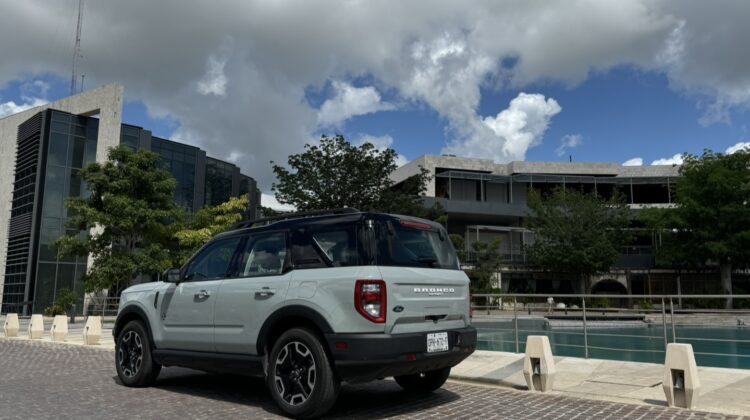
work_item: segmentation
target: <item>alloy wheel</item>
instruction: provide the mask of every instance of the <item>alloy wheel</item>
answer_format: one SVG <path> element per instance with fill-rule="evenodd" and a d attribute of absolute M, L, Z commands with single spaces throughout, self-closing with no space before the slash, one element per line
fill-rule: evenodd
<path fill-rule="evenodd" d="M 118 361 L 123 375 L 130 378 L 136 376 L 140 370 L 143 360 L 143 344 L 140 336 L 136 331 L 130 330 L 125 333 L 122 339 L 118 351 Z"/>
<path fill-rule="evenodd" d="M 316 364 L 311 351 L 306 345 L 298 341 L 293 341 L 288 343 L 282 348 L 277 357 L 275 363 L 275 382 L 276 390 L 285 402 L 293 406 L 302 404 L 308 400 L 314 389 L 316 380 Z"/>

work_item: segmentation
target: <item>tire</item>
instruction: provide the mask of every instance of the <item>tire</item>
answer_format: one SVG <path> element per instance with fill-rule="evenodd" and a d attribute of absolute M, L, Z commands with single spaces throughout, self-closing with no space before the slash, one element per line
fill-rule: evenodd
<path fill-rule="evenodd" d="M 395 376 L 394 379 L 404 390 L 414 393 L 429 393 L 438 389 L 445 383 L 450 374 L 451 368 L 448 367 L 440 369 L 411 375 Z"/>
<path fill-rule="evenodd" d="M 268 360 L 267 375 L 266 381 L 270 393 L 276 403 L 286 415 L 296 418 L 311 418 L 319 416 L 327 412 L 336 401 L 341 383 L 333 371 L 328 354 L 317 335 L 310 330 L 303 328 L 295 328 L 284 332 L 274 344 Z"/>
<path fill-rule="evenodd" d="M 161 369 L 161 365 L 154 362 L 151 351 L 152 347 L 147 330 L 142 322 L 138 320 L 134 320 L 127 323 L 122 329 L 118 335 L 116 343 L 115 359 L 115 363 L 118 376 L 123 385 L 130 387 L 143 387 L 153 384 Z"/>

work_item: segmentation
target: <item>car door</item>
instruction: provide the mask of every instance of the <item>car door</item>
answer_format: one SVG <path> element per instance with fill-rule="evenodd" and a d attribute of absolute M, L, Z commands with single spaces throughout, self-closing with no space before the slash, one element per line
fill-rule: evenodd
<path fill-rule="evenodd" d="M 291 277 L 288 247 L 288 240 L 286 232 L 272 232 L 251 235 L 246 242 L 238 258 L 237 277 L 222 281 L 218 293 L 215 310 L 215 335 L 217 352 L 243 354 L 257 354 L 256 345 L 258 333 L 263 324 L 273 312 L 283 306 Z"/>
<path fill-rule="evenodd" d="M 215 351 L 214 340 L 214 310 L 220 283 L 230 275 L 239 245 L 242 243 L 241 237 L 233 237 L 215 241 L 203 248 L 186 266 L 182 275 L 183 280 L 169 289 L 166 293 L 162 302 L 161 315 L 163 326 L 163 341 L 160 346 L 167 349 L 202 351 Z"/>

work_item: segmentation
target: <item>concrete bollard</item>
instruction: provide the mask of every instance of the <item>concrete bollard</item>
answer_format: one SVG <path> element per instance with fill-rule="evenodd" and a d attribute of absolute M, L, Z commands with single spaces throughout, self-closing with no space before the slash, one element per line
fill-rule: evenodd
<path fill-rule="evenodd" d="M 551 391 L 556 371 L 555 365 L 548 337 L 546 336 L 528 336 L 527 339 L 523 370 L 523 374 L 529 389 L 529 390 L 542 392 Z"/>
<path fill-rule="evenodd" d="M 68 333 L 68 323 L 67 316 L 63 315 L 55 315 L 52 325 L 50 329 L 50 337 L 52 341 L 65 341 L 66 337 Z"/>
<path fill-rule="evenodd" d="M 102 323 L 101 316 L 89 316 L 83 329 L 83 341 L 85 345 L 97 345 L 101 336 L 102 328 Z"/>
<path fill-rule="evenodd" d="M 4 324 L 4 333 L 5 337 L 17 337 L 20 328 L 19 323 L 18 315 L 15 313 L 6 314 L 6 318 Z"/>
<path fill-rule="evenodd" d="M 27 328 L 28 336 L 29 339 L 41 339 L 43 335 L 44 331 L 44 327 L 43 316 L 39 314 L 32 315 Z"/>
<path fill-rule="evenodd" d="M 668 343 L 665 359 L 665 367 L 662 385 L 669 406 L 692 409 L 696 403 L 700 388 L 700 383 L 692 345 L 679 343 Z"/>

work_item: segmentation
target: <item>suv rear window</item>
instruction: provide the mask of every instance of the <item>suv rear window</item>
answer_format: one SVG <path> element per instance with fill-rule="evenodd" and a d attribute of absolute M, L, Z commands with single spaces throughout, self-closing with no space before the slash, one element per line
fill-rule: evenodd
<path fill-rule="evenodd" d="M 429 225 L 405 220 L 400 223 L 395 221 L 388 221 L 380 222 L 376 230 L 377 246 L 377 254 L 376 259 L 378 265 L 449 269 L 459 269 L 458 261 L 454 250 L 445 231 L 437 229 Z"/>

